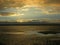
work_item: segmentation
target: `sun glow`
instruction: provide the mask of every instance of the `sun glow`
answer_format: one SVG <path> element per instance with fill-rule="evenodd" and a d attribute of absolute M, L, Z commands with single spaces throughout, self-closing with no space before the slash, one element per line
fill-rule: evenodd
<path fill-rule="evenodd" d="M 25 14 L 19 14 L 21 13 L 17 14 L 9 15 L 10 16 L 21 16 Z"/>

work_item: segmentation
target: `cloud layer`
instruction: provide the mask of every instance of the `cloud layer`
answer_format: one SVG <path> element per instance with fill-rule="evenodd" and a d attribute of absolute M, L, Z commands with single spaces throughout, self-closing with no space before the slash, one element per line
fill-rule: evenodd
<path fill-rule="evenodd" d="M 37 6 L 37 8 L 42 9 L 43 13 L 46 13 L 46 14 L 55 14 L 56 13 L 56 14 L 60 14 L 60 0 L 0 0 L 0 11 L 2 8 L 4 11 L 6 8 L 14 7 L 14 8 L 19 7 L 20 8 L 20 7 L 23 7 L 27 5 L 29 5 L 29 6 Z M 5 15 L 5 13 L 1 13 L 2 15 Z M 27 9 L 25 9 L 25 11 L 27 11 Z M 8 11 L 10 11 L 9 9 Z M 23 9 L 24 10 L 24 9 Z"/>
<path fill-rule="evenodd" d="M 21 5 L 20 6 L 25 4 L 32 5 L 40 5 L 43 4 L 41 5 L 46 4 L 58 4 L 59 5 L 60 4 L 60 0 L 0 0 L 0 6 L 17 6 Z M 18 5 L 18 4 L 19 4 L 20 5 Z"/>
<path fill-rule="evenodd" d="M 45 3 L 52 4 L 60 4 L 60 0 L 46 0 Z"/>

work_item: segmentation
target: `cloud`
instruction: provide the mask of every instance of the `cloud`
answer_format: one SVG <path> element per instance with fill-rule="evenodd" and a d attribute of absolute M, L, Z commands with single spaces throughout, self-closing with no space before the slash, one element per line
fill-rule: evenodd
<path fill-rule="evenodd" d="M 45 3 L 44 2 L 43 0 L 0 0 L 0 8 L 9 7 L 22 7 L 26 5 L 37 6 L 41 4 L 41 3 Z"/>
<path fill-rule="evenodd" d="M 49 5 L 51 6 L 45 6 L 37 7 L 37 10 L 42 10 L 42 13 L 45 14 L 60 14 L 60 6 L 53 6 Z"/>
<path fill-rule="evenodd" d="M 10 12 L 2 12 L 1 11 L 0 16 L 21 16 L 25 14 L 16 13 Z"/>
<path fill-rule="evenodd" d="M 46 5 L 50 6 L 48 5 L 55 6 L 59 6 L 60 4 L 60 0 L 25 0 L 24 3 L 26 5 L 31 5 L 35 6 L 33 5 L 38 6 L 42 6 Z"/>
<path fill-rule="evenodd" d="M 46 7 L 43 9 L 44 13 L 49 14 L 60 14 L 60 6 L 57 6 L 53 7 L 55 6 L 49 6 L 51 7 Z"/>
<path fill-rule="evenodd" d="M 22 9 L 22 11 L 28 11 L 30 9 L 26 8 L 28 9 Z"/>
<path fill-rule="evenodd" d="M 42 11 L 42 13 L 49 14 L 60 14 L 60 0 L 26 0 L 25 4 L 26 2 L 26 5 L 29 5 L 33 7 L 34 6 L 39 7 Z"/>
<path fill-rule="evenodd" d="M 8 16 L 23 16 L 25 14 L 16 13 L 18 14 L 10 15 Z"/>
<path fill-rule="evenodd" d="M 46 0 L 45 3 L 52 4 L 60 4 L 60 0 Z"/>
<path fill-rule="evenodd" d="M 23 2 L 25 1 L 21 0 L 0 0 L 0 8 L 9 7 L 21 7 L 25 4 Z"/>
<path fill-rule="evenodd" d="M 20 16 L 16 14 L 12 14 L 14 15 L 8 15 L 11 16 Z"/>
<path fill-rule="evenodd" d="M 30 5 L 38 5 L 40 1 L 41 0 L 26 0 L 25 2 L 26 6 L 27 4 Z"/>
<path fill-rule="evenodd" d="M 6 16 L 13 15 L 15 13 L 7 12 L 0 12 L 1 17 L 2 16 Z"/>
<path fill-rule="evenodd" d="M 9 7 L 13 6 L 11 7 L 21 7 L 25 5 L 36 5 L 34 6 L 41 5 L 39 6 L 43 5 L 48 4 L 46 5 L 51 4 L 53 5 L 54 3 L 55 5 L 58 4 L 59 5 L 60 4 L 60 0 L 0 0 L 0 7 L 5 7 L 5 6 Z"/>
<path fill-rule="evenodd" d="M 49 14 L 60 13 L 60 0 L 0 0 L 0 9 L 3 8 L 4 9 L 8 7 L 16 7 L 16 9 L 19 9 L 21 7 L 40 7 L 38 8 L 42 9 L 43 12 L 47 14 Z M 28 11 L 28 9 L 22 9 L 22 11 Z M 4 13 L 1 15 L 6 15 Z M 48 6 L 48 9 L 47 11 L 47 8 Z M 48 5 L 49 6 L 50 6 L 49 8 Z M 54 8 L 54 6 L 55 6 L 55 7 Z M 51 7 L 53 7 L 51 8 L 50 8 Z M 59 8 L 58 9 L 58 7 L 59 7 Z"/>
<path fill-rule="evenodd" d="M 0 16 L 1 16 L 1 15 L 0 14 Z"/>

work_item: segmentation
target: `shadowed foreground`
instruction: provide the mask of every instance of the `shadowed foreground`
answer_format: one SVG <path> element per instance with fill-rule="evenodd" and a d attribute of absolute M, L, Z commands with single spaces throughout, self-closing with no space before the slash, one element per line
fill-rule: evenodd
<path fill-rule="evenodd" d="M 18 34 L 19 35 L 15 34 L 4 34 L 0 35 L 1 36 L 0 39 L 0 45 L 58 45 L 56 44 L 60 45 L 59 41 L 60 43 L 60 37 L 52 36 L 40 36 L 33 34 L 35 35 L 30 35 Z"/>
<path fill-rule="evenodd" d="M 60 32 L 60 26 L 34 26 L 30 25 L 32 26 L 0 26 L 0 45 L 60 45 L 59 41 L 60 43 L 60 33 L 57 32 Z M 41 33 L 39 32 L 45 32 L 46 31 L 55 31 L 56 34 L 49 34 L 51 32 L 46 33 L 48 34 Z"/>

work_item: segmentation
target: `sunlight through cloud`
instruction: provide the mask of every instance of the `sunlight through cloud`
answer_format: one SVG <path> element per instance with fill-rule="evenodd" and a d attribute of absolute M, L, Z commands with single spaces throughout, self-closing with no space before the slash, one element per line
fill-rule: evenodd
<path fill-rule="evenodd" d="M 22 9 L 22 11 L 28 11 L 29 9 L 27 7 L 26 9 Z"/>
<path fill-rule="evenodd" d="M 25 14 L 19 14 L 21 13 L 17 14 L 9 15 L 10 16 L 21 16 Z"/>

